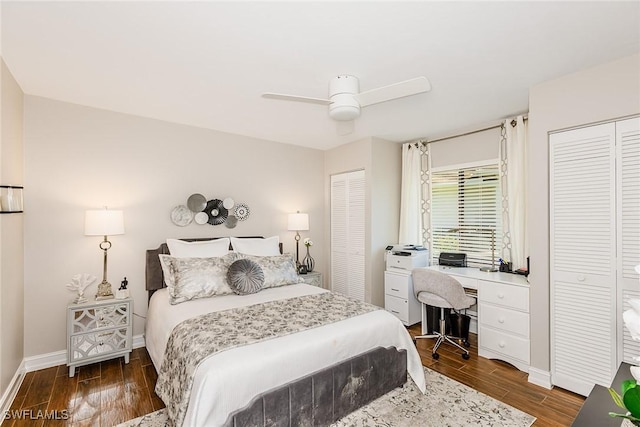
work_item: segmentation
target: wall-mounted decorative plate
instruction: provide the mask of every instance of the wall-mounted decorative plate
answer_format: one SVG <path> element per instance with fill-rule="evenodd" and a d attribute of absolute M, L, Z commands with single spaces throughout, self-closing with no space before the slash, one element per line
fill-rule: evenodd
<path fill-rule="evenodd" d="M 228 210 L 232 209 L 234 207 L 235 203 L 233 199 L 229 197 L 228 197 L 223 200 L 223 206 Z"/>
<path fill-rule="evenodd" d="M 235 228 L 237 224 L 238 220 L 236 216 L 234 215 L 229 215 L 226 220 L 225 222 L 225 226 L 228 228 Z"/>
<path fill-rule="evenodd" d="M 178 205 L 173 208 L 171 212 L 171 219 L 174 224 L 178 226 L 185 226 L 189 224 L 193 221 L 193 212 L 185 205 Z"/>
<path fill-rule="evenodd" d="M 208 216 L 208 223 L 212 225 L 218 225 L 224 223 L 227 218 L 228 214 L 228 210 L 223 206 L 223 202 L 218 199 L 214 199 L 208 201 L 204 211 Z"/>
<path fill-rule="evenodd" d="M 205 212 L 198 212 L 194 217 L 194 221 L 198 224 L 202 225 L 207 223 L 209 218 L 207 213 Z"/>
<path fill-rule="evenodd" d="M 190 196 L 187 201 L 187 207 L 193 212 L 202 212 L 205 208 L 207 204 L 206 197 L 201 194 L 195 193 Z"/>
<path fill-rule="evenodd" d="M 237 205 L 236 204 L 235 212 L 235 216 L 239 221 L 243 221 L 247 219 L 250 214 L 250 210 L 249 208 L 246 204 L 242 203 Z"/>

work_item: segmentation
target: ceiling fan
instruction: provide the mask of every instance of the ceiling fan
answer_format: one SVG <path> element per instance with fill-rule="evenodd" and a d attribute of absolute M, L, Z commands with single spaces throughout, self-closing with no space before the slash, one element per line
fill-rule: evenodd
<path fill-rule="evenodd" d="M 359 91 L 359 79 L 351 75 L 338 75 L 329 81 L 329 99 L 274 93 L 262 93 L 263 98 L 320 104 L 329 106 L 329 116 L 340 123 L 352 121 L 360 115 L 361 108 L 368 106 L 400 98 L 430 91 L 431 86 L 427 78 L 423 76 L 362 92 Z M 353 122 L 348 126 L 338 126 L 338 133 L 343 134 L 350 133 L 353 129 Z"/>

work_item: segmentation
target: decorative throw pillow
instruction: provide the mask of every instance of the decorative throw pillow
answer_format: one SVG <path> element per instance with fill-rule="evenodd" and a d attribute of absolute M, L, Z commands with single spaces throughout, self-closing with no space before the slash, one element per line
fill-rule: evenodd
<path fill-rule="evenodd" d="M 236 254 L 236 259 L 248 259 L 258 264 L 262 270 L 264 275 L 264 283 L 262 288 L 276 287 L 286 285 L 295 284 L 300 282 L 297 272 L 293 256 L 289 254 L 274 256 L 257 256 L 242 254 Z"/>
<path fill-rule="evenodd" d="M 229 254 L 221 257 L 203 258 L 178 258 L 167 255 L 159 255 L 165 279 L 169 292 L 171 304 L 176 304 L 194 299 L 234 293 L 227 282 L 226 275 L 228 269 L 234 259 L 234 254 Z"/>
<path fill-rule="evenodd" d="M 236 294 L 241 295 L 253 294 L 261 290 L 265 279 L 264 274 L 260 266 L 254 261 L 247 259 L 240 259 L 233 262 L 229 268 L 227 274 L 227 280 L 231 288 Z"/>

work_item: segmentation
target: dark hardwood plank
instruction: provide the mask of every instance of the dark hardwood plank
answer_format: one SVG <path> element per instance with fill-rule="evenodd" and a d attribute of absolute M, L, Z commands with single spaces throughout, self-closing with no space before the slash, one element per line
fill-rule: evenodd
<path fill-rule="evenodd" d="M 35 372 L 27 372 L 25 375 L 14 400 L 10 406 L 10 410 L 17 410 L 21 408 L 22 404 L 30 386 L 35 375 Z"/>
<path fill-rule="evenodd" d="M 38 419 L 38 413 L 45 411 L 47 406 L 47 402 L 32 406 L 19 409 L 21 410 L 23 415 L 13 420 L 11 424 L 12 427 L 39 427 L 43 426 L 44 420 L 43 418 Z M 55 373 L 55 369 L 53 372 Z"/>
<path fill-rule="evenodd" d="M 53 385 L 57 374 L 58 367 L 54 367 L 36 371 L 24 400 L 21 406 L 23 408 L 33 407 L 44 403 L 48 403 L 53 389 Z"/>
<path fill-rule="evenodd" d="M 90 420 L 99 425 L 101 406 L 101 393 L 100 378 L 93 378 L 82 381 L 78 381 L 76 394 L 74 399 L 73 408 L 72 422 L 76 423 L 81 421 Z"/>
<path fill-rule="evenodd" d="M 143 367 L 152 405 L 155 411 L 161 409 L 165 407 L 164 402 L 156 395 L 155 390 L 155 385 L 157 381 L 157 374 L 152 363 Z"/>
<path fill-rule="evenodd" d="M 148 387 L 144 372 L 143 367 L 139 358 L 135 359 L 131 359 L 129 364 L 123 364 L 122 368 L 124 383 L 125 385 L 138 388 L 145 389 Z"/>
<path fill-rule="evenodd" d="M 80 382 L 82 381 L 94 378 L 99 378 L 101 374 L 101 363 L 95 363 L 93 364 L 87 365 L 77 368 L 76 376 L 78 376 Z"/>

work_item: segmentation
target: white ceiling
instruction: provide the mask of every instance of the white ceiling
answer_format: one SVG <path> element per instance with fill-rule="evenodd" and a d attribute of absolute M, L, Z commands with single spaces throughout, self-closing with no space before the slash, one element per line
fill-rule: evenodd
<path fill-rule="evenodd" d="M 2 56 L 25 93 L 104 109 L 325 150 L 370 135 L 394 141 L 440 136 L 528 111 L 528 87 L 572 72 L 640 52 L 640 2 L 378 2 L 369 1 L 349 2 L 133 2 L 109 1 L 61 2 L 2 1 Z M 339 137 L 326 106 L 264 99 L 260 95 L 267 91 L 326 98 L 330 78 L 338 74 L 358 75 L 362 91 L 423 75 L 428 77 L 433 87 L 431 92 L 367 107 L 355 123 L 355 133 Z"/>

